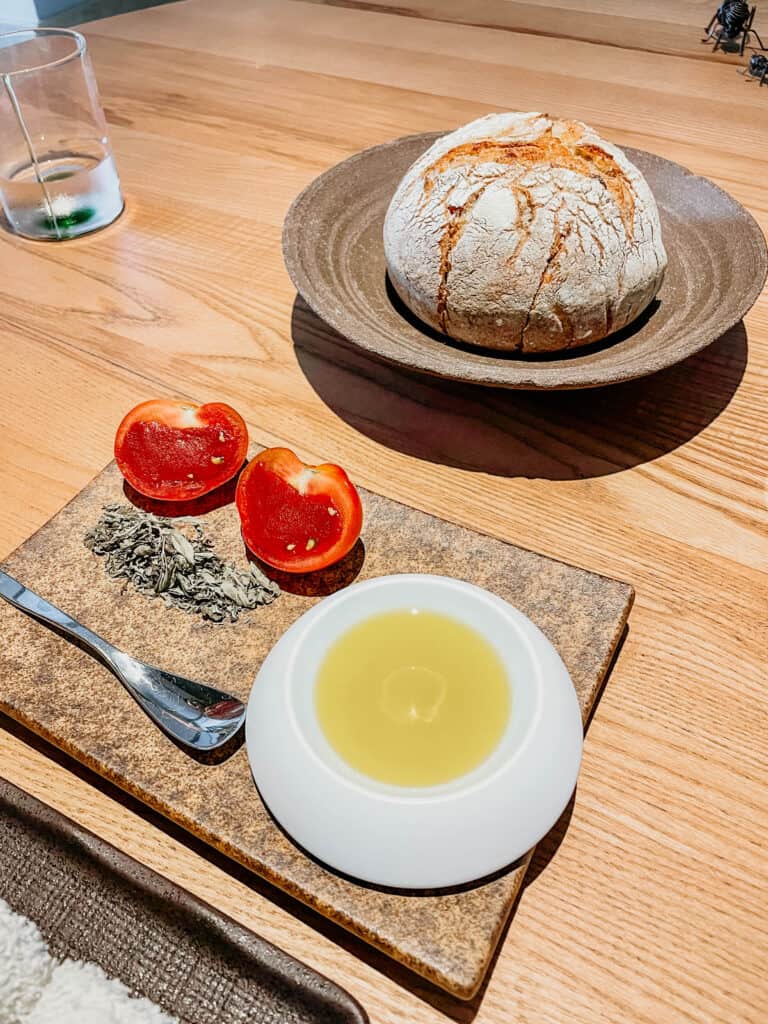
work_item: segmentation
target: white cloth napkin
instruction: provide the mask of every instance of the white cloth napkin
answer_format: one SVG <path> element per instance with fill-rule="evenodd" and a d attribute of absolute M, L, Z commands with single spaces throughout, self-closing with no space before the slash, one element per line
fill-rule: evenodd
<path fill-rule="evenodd" d="M 51 957 L 35 923 L 12 911 L 5 901 L 0 900 L 0 1024 L 179 1024 L 145 998 L 134 998 L 120 981 L 109 978 L 97 965 L 70 960 L 58 961 Z"/>

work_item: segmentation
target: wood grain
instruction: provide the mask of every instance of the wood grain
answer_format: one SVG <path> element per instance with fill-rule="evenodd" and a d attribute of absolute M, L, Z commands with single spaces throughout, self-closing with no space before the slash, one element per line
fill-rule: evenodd
<path fill-rule="evenodd" d="M 705 29 L 718 5 L 705 0 L 653 0 L 643 3 L 622 3 L 612 0 L 531 0 L 525 3 L 514 0 L 475 0 L 471 4 L 461 0 L 435 0 L 410 4 L 405 0 L 310 0 L 318 3 L 414 18 L 455 23 L 476 27 L 484 27 L 546 37 L 571 39 L 634 50 L 673 54 L 736 64 L 741 62 L 739 56 L 713 50 L 713 42 L 704 43 Z"/>
<path fill-rule="evenodd" d="M 362 147 L 413 132 L 449 128 L 493 109 L 541 109 L 590 121 L 613 141 L 657 152 L 717 181 L 768 227 L 768 91 L 749 84 L 727 62 L 662 53 L 670 26 L 700 21 L 704 3 L 557 2 L 558 9 L 575 10 L 589 39 L 611 28 L 618 38 L 601 43 L 317 4 L 190 0 L 92 25 L 88 33 L 129 206 L 121 221 L 93 238 L 58 246 L 0 239 L 3 401 L 0 405 L 0 555 L 24 539 L 108 461 L 116 421 L 138 399 L 168 393 L 230 401 L 242 410 L 258 439 L 293 444 L 302 455 L 338 459 L 362 483 L 431 512 L 633 583 L 638 593 L 630 633 L 589 732 L 584 765 L 570 821 L 554 835 L 521 899 L 516 918 L 482 996 L 467 1008 L 450 1003 L 267 890 L 254 891 L 245 879 L 12 729 L 0 735 L 0 771 L 345 985 L 367 1008 L 374 1024 L 437 1024 L 448 1016 L 488 1024 L 595 1024 L 599 1022 L 755 1022 L 765 1015 L 768 881 L 765 852 L 766 660 L 768 300 L 764 294 L 739 328 L 693 359 L 655 377 L 587 395 L 502 395 L 429 381 L 377 366 L 345 346 L 295 301 L 278 249 L 281 220 L 293 196 L 321 170 Z M 645 24 L 649 50 L 634 50 L 616 21 L 628 18 Z M 404 3 L 429 15 L 435 5 Z"/>

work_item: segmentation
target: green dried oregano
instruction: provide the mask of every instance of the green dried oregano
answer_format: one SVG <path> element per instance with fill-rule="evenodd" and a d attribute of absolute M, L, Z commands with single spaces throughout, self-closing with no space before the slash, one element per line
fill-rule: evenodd
<path fill-rule="evenodd" d="M 198 615 L 213 622 L 236 621 L 243 611 L 269 604 L 280 595 L 280 588 L 252 563 L 248 571 L 241 570 L 222 560 L 213 550 L 213 541 L 205 535 L 202 525 L 195 520 L 162 518 L 129 505 L 116 503 L 104 506 L 100 520 L 85 536 L 85 545 L 95 554 L 105 558 L 105 570 L 111 578 L 128 580 L 141 593 L 150 597 L 160 597 L 169 606 Z"/>

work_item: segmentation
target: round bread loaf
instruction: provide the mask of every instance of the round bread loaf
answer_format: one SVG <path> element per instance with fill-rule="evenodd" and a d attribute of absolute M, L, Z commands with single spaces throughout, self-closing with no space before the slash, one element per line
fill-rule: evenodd
<path fill-rule="evenodd" d="M 407 307 L 424 322 L 455 339 L 479 346 L 527 352 L 553 351 L 593 343 L 630 323 L 646 308 L 660 288 L 667 262 L 656 203 L 645 179 L 619 148 L 601 139 L 595 131 L 581 122 L 554 119 L 541 113 L 507 113 L 485 116 L 439 139 L 406 173 L 390 204 L 384 224 L 384 246 L 390 281 Z"/>

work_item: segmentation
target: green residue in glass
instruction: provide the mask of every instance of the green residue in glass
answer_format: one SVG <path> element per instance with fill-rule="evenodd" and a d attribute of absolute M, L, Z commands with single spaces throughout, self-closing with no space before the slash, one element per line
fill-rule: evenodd
<path fill-rule="evenodd" d="M 51 231 L 55 231 L 57 227 L 61 231 L 79 225 L 88 221 L 96 215 L 95 208 L 85 207 L 66 215 L 62 215 L 55 218 L 45 216 L 40 219 L 40 225 Z"/>

